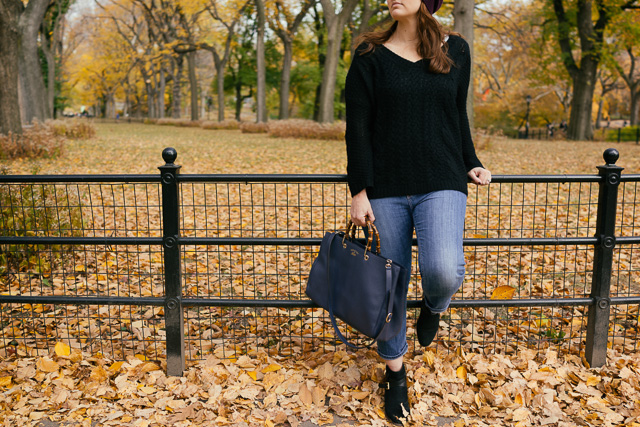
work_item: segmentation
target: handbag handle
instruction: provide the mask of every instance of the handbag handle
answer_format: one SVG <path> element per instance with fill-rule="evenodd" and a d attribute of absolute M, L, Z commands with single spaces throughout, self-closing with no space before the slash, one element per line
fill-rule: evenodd
<path fill-rule="evenodd" d="M 374 223 L 370 221 L 368 215 L 365 219 L 368 230 L 367 237 L 367 241 L 365 253 L 365 259 L 367 258 L 366 251 L 371 251 L 377 254 L 380 255 L 380 238 L 379 233 Z M 351 241 L 355 240 L 356 228 L 357 226 L 349 218 L 343 241 L 343 247 L 346 247 L 344 242 L 348 237 Z M 376 243 L 376 249 L 374 252 L 372 247 L 372 243 L 374 236 Z"/>
<path fill-rule="evenodd" d="M 327 285 L 329 297 L 328 300 L 328 309 L 333 328 L 341 342 L 354 349 L 359 349 L 370 348 L 378 339 L 383 333 L 390 322 L 393 314 L 393 297 L 395 293 L 397 282 L 392 282 L 392 268 L 391 270 L 392 261 L 387 258 L 386 269 L 386 281 L 385 279 L 388 300 L 387 305 L 387 315 L 385 319 L 385 323 L 376 337 L 372 339 L 371 343 L 362 346 L 358 346 L 349 342 L 340 331 L 333 311 L 332 298 L 332 283 L 330 273 L 330 262 L 327 263 Z M 333 234 L 329 242 L 328 259 L 331 259 L 331 253 L 332 243 L 337 234 Z M 351 223 L 350 220 L 349 223 L 348 229 Z M 375 231 L 377 234 L 377 229 Z"/>

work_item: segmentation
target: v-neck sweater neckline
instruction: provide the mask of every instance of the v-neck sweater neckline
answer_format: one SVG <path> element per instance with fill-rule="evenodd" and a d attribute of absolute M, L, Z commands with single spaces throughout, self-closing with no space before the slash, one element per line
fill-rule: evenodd
<path fill-rule="evenodd" d="M 425 58 L 421 58 L 415 61 L 410 60 L 400 55 L 389 48 L 385 45 L 384 44 L 380 44 L 384 51 L 390 52 L 390 56 L 396 58 L 402 62 L 407 63 L 413 65 L 421 65 L 425 62 Z M 448 43 L 449 38 L 448 34 L 445 38 L 444 43 Z"/>

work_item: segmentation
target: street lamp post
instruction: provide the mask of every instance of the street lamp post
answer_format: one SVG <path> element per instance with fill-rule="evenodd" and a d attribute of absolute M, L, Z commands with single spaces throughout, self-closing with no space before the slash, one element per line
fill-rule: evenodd
<path fill-rule="evenodd" d="M 530 106 L 532 99 L 531 95 L 527 95 L 525 99 L 526 99 L 527 106 L 525 122 L 525 139 L 528 139 L 529 133 L 529 124 Z"/>

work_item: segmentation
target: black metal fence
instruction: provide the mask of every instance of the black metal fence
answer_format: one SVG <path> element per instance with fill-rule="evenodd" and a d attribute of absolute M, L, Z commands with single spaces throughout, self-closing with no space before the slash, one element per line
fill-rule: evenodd
<path fill-rule="evenodd" d="M 344 227 L 350 201 L 344 175 L 180 175 L 175 150 L 165 148 L 159 175 L 0 176 L 0 355 L 35 355 L 49 352 L 58 340 L 93 353 L 99 352 L 119 358 L 134 354 L 166 362 L 169 375 L 181 375 L 186 361 L 201 359 L 211 354 L 223 359 L 256 353 L 260 347 L 273 354 L 294 356 L 321 348 L 332 350 L 340 347 L 327 316 L 304 296 L 307 275 L 324 232 Z M 470 186 L 465 231 L 466 279 L 443 319 L 438 345 L 445 351 L 462 347 L 468 351 L 513 353 L 523 346 L 582 354 L 594 367 L 605 363 L 607 346 L 629 351 L 637 350 L 640 297 L 640 258 L 637 254 L 640 237 L 640 175 L 621 174 L 617 150 L 609 149 L 597 175 L 494 176 L 490 187 Z M 413 335 L 413 321 L 420 296 L 419 274 L 413 271 L 409 294 L 409 335 Z"/>

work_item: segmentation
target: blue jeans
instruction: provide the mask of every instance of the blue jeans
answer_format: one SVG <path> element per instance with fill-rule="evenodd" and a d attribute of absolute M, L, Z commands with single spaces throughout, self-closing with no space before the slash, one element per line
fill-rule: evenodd
<path fill-rule="evenodd" d="M 418 259 L 425 305 L 434 313 L 443 313 L 448 307 L 452 297 L 461 286 L 465 271 L 465 263 L 463 251 L 463 239 L 466 202 L 466 194 L 453 190 L 443 190 L 426 194 L 376 199 L 370 200 L 381 242 L 381 255 L 398 263 L 411 271 L 411 259 L 413 232 L 415 228 L 418 245 Z M 388 341 L 378 341 L 378 353 L 384 360 L 393 360 L 405 354 L 408 349 L 406 337 L 406 317 L 400 333 Z M 403 285 L 408 287 L 409 279 Z"/>

